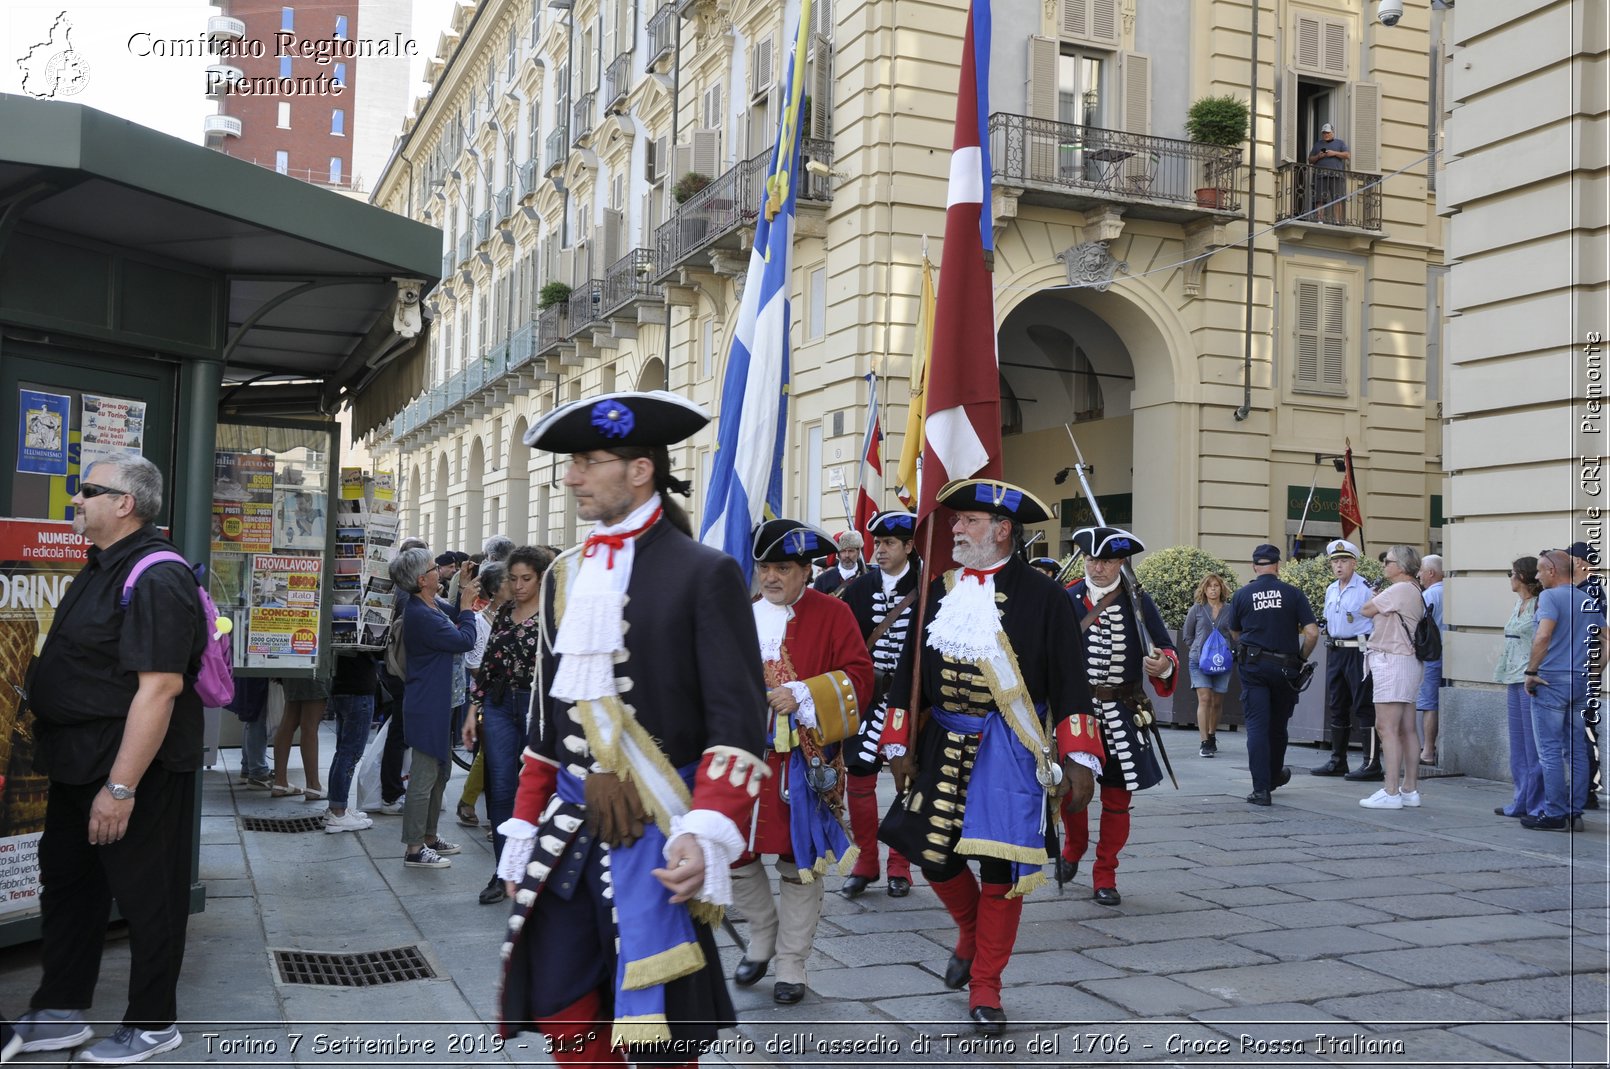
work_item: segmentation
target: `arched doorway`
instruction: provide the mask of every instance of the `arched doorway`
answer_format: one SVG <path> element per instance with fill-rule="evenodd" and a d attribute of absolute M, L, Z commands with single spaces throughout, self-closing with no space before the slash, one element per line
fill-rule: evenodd
<path fill-rule="evenodd" d="M 666 368 L 663 359 L 654 356 L 646 362 L 638 377 L 637 390 L 642 391 L 665 390 L 667 381 Z"/>
<path fill-rule="evenodd" d="M 527 428 L 527 420 L 522 416 L 515 421 L 507 455 L 506 477 L 507 495 L 507 517 L 505 533 L 518 545 L 526 544 L 530 539 L 529 482 L 530 449 L 523 441 Z"/>
<path fill-rule="evenodd" d="M 472 439 L 465 475 L 466 497 L 464 507 L 464 527 L 461 540 L 465 552 L 478 551 L 485 536 L 485 524 L 486 518 L 483 499 L 483 487 L 486 464 L 483 442 L 480 436 L 476 435 Z"/>

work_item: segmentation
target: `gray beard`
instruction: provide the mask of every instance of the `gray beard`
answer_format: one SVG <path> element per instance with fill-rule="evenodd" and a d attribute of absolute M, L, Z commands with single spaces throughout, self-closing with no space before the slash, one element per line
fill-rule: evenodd
<path fill-rule="evenodd" d="M 984 546 L 971 546 L 953 545 L 953 554 L 958 564 L 966 568 L 981 569 L 995 563 L 1007 554 L 1002 552 L 998 546 L 991 544 Z"/>

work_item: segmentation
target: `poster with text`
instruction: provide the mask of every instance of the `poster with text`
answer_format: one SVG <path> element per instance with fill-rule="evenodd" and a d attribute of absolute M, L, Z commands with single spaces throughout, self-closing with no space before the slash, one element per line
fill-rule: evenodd
<path fill-rule="evenodd" d="M 317 556 L 253 555 L 249 580 L 250 611 L 246 652 L 246 667 L 267 667 L 310 668 L 317 664 L 319 634 L 320 590 L 323 560 Z"/>
<path fill-rule="evenodd" d="M 65 477 L 69 470 L 68 443 L 71 397 L 21 388 L 19 392 L 19 436 L 16 468 L 17 472 Z"/>
<path fill-rule="evenodd" d="M 322 494 L 314 490 L 289 489 L 281 487 L 276 489 L 273 511 L 273 549 L 323 550 L 326 542 L 325 500 Z"/>
<path fill-rule="evenodd" d="M 274 549 L 272 538 L 273 485 L 275 461 L 272 455 L 220 451 L 215 454 L 215 472 L 213 490 L 213 552 L 262 553 Z"/>
<path fill-rule="evenodd" d="M 146 414 L 146 402 L 86 393 L 82 395 L 83 409 L 81 428 L 81 470 L 87 473 L 91 465 L 103 459 L 119 455 L 142 455 Z"/>

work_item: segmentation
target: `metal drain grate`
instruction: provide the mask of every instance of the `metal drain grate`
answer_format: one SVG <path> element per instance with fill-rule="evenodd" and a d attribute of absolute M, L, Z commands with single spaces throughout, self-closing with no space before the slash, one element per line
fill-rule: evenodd
<path fill-rule="evenodd" d="M 346 987 L 363 987 L 432 978 L 436 975 L 416 945 L 364 953 L 338 954 L 276 949 L 273 953 L 280 980 L 285 983 Z"/>
<path fill-rule="evenodd" d="M 289 833 L 301 833 L 325 830 L 325 818 L 321 815 L 302 817 L 262 817 L 244 816 L 239 819 L 244 831 Z"/>

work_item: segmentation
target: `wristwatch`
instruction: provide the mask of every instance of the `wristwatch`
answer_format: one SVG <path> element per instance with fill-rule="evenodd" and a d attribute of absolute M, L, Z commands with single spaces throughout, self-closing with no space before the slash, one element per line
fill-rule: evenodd
<path fill-rule="evenodd" d="M 109 782 L 105 784 L 105 789 L 110 793 L 113 798 L 120 801 L 133 799 L 136 795 L 135 789 L 126 785 Z"/>

